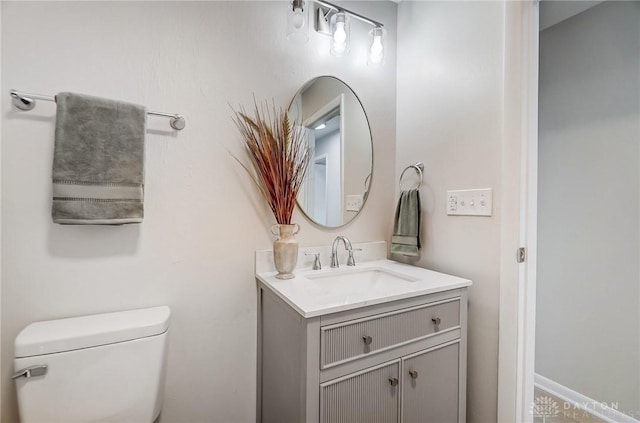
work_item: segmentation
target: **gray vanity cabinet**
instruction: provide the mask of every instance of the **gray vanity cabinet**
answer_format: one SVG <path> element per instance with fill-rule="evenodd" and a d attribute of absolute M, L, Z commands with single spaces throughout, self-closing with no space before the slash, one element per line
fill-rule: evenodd
<path fill-rule="evenodd" d="M 466 421 L 466 357 L 467 289 L 460 288 L 323 315 L 304 317 L 263 283 L 259 281 L 258 308 L 257 422 L 268 423 L 462 423 Z"/>

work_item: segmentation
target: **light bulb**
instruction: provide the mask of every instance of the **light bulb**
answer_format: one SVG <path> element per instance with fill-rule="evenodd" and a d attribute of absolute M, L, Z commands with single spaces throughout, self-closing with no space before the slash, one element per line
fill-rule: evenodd
<path fill-rule="evenodd" d="M 379 65 L 383 62 L 384 58 L 384 46 L 383 42 L 384 32 L 383 28 L 377 27 L 370 32 L 370 34 L 372 37 L 372 43 L 370 49 L 368 61 L 369 65 Z"/>
<path fill-rule="evenodd" d="M 302 0 L 294 0 L 287 5 L 288 12 L 287 15 L 287 38 L 295 43 L 302 44 L 308 41 L 308 13 L 306 13 L 304 7 L 306 3 Z"/>
<path fill-rule="evenodd" d="M 302 8 L 295 8 L 293 12 L 293 15 L 291 19 L 291 23 L 294 28 L 298 30 L 302 28 L 304 25 L 304 21 L 303 12 Z"/>
<path fill-rule="evenodd" d="M 345 26 L 344 22 L 338 22 L 336 23 L 336 27 L 333 38 L 336 44 L 344 44 L 346 40 L 346 33 Z"/>
<path fill-rule="evenodd" d="M 348 54 L 349 50 L 350 34 L 349 35 L 350 25 L 346 15 L 344 12 L 339 12 L 331 16 L 330 20 L 332 35 L 330 53 L 335 56 L 339 57 Z"/>
<path fill-rule="evenodd" d="M 383 51 L 383 47 L 382 43 L 381 38 L 380 36 L 375 36 L 370 51 L 373 57 L 374 56 L 379 56 L 381 55 Z"/>

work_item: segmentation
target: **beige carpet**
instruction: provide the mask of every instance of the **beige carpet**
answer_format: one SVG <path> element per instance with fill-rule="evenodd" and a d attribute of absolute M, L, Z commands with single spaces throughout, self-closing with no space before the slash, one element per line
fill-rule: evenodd
<path fill-rule="evenodd" d="M 570 404 L 536 387 L 534 394 L 535 404 L 533 407 L 534 423 L 604 423 L 605 421 L 592 415 L 585 411 L 575 408 Z"/>

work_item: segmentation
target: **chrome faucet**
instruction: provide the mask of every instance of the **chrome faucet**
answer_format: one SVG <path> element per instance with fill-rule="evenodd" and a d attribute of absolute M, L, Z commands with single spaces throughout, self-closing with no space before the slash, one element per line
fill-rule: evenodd
<path fill-rule="evenodd" d="M 355 260 L 353 255 L 353 251 L 361 251 L 361 249 L 353 249 L 350 241 L 344 236 L 337 236 L 334 240 L 332 244 L 332 251 L 330 261 L 330 268 L 338 268 L 339 266 L 338 258 L 337 253 L 337 249 L 339 241 L 343 241 L 346 250 L 349 254 L 347 261 L 347 266 L 355 266 Z"/>

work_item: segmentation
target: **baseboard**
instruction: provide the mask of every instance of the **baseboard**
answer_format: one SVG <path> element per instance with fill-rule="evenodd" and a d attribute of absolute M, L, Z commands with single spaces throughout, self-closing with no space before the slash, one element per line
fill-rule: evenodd
<path fill-rule="evenodd" d="M 534 374 L 534 385 L 539 388 L 560 399 L 574 406 L 576 410 L 583 410 L 596 417 L 610 423 L 640 423 L 640 421 L 611 407 L 606 404 L 594 400 L 566 387 L 539 374 Z"/>

